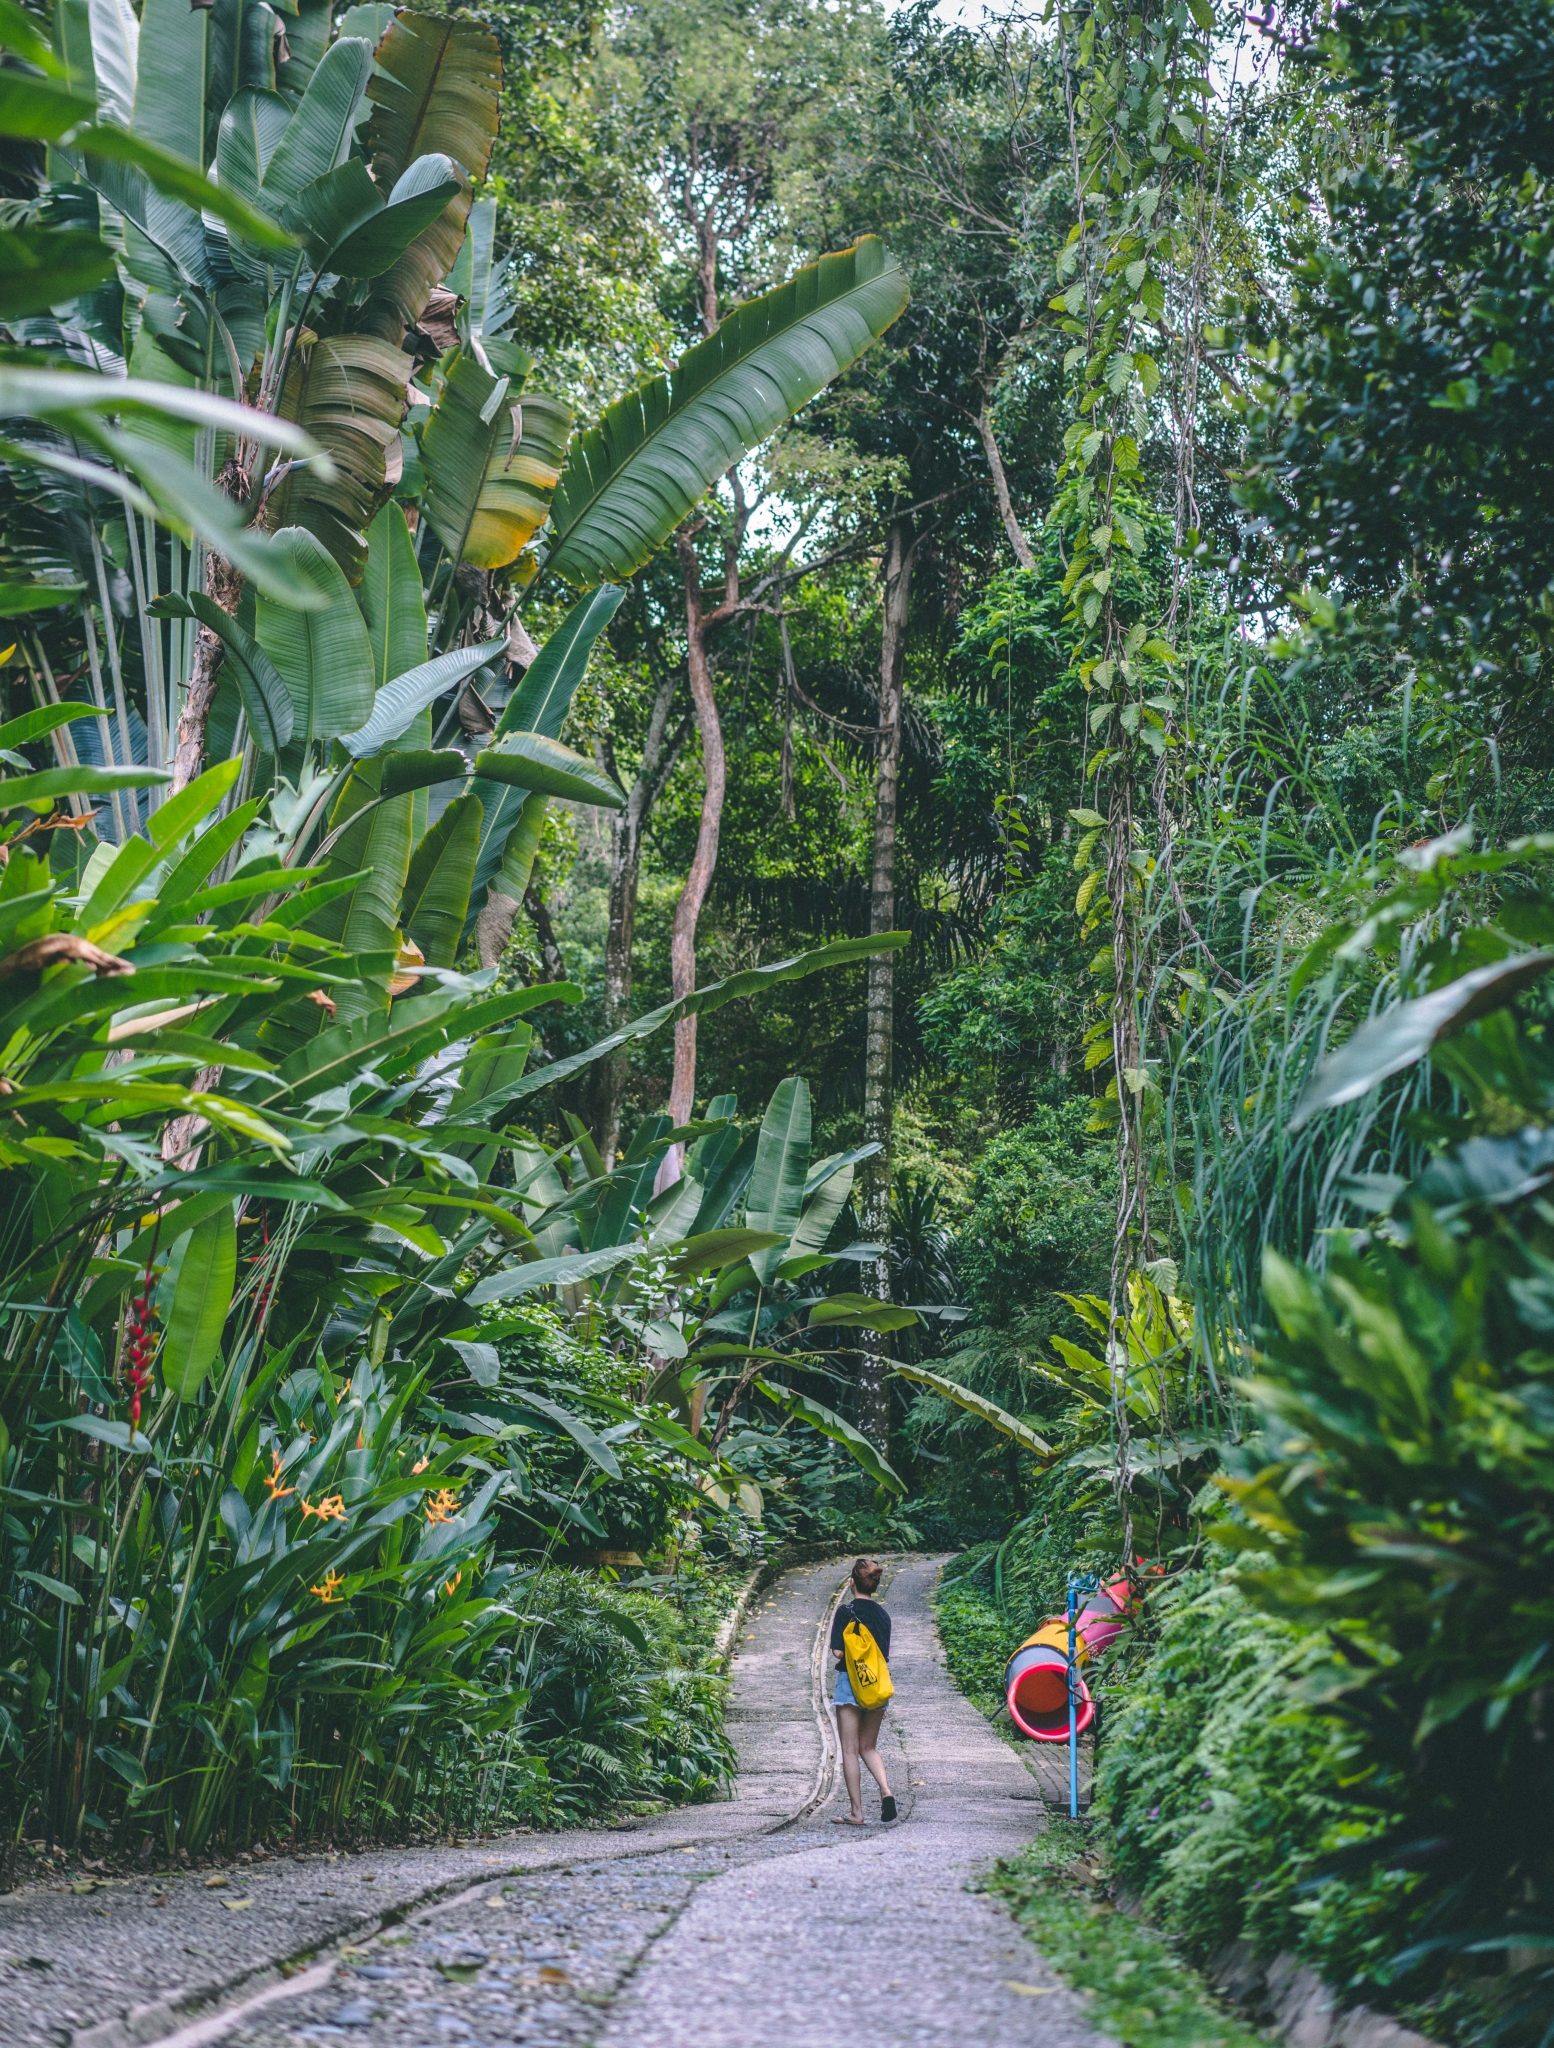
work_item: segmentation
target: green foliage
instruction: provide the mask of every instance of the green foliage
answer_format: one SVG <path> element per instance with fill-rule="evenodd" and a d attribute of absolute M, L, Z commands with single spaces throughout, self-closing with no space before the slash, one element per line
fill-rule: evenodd
<path fill-rule="evenodd" d="M 1101 1758 L 1100 1800 L 1109 1821 L 1110 1865 L 1123 1885 L 1142 1896 L 1148 1915 L 1199 1965 L 1233 1941 L 1244 1938 L 1261 1957 L 1297 1949 L 1342 1983 L 1376 1962 L 1375 1944 L 1367 1956 L 1352 1887 L 1335 1880 L 1309 1890 L 1318 1856 L 1361 1838 L 1369 1824 L 1343 1796 L 1340 1745 L 1334 1731 L 1309 1712 L 1291 1710 L 1290 1689 L 1320 1665 L 1328 1652 L 1320 1634 L 1286 1621 L 1249 1612 L 1236 1572 L 1222 1567 L 1176 1580 L 1150 1597 L 1150 1658 L 1110 1707 Z M 1400 1889 L 1383 1879 L 1381 1893 Z"/>
<path fill-rule="evenodd" d="M 1554 88 L 1544 14 L 1536 3 L 1486 10 L 1465 0 L 1443 7 L 1406 0 L 1367 0 L 1323 32 L 1311 54 L 1378 142 L 1353 168 L 1334 163 L 1323 180 L 1324 232 L 1304 238 L 1293 267 L 1294 295 L 1280 319 L 1257 321 L 1266 331 L 1254 358 L 1261 386 L 1247 425 L 1260 452 L 1244 501 L 1271 534 L 1279 580 L 1298 591 L 1309 583 L 1355 611 L 1350 623 L 1398 636 L 1433 660 L 1484 659 L 1514 687 L 1519 646 L 1547 631 L 1551 449 L 1542 437 L 1549 383 L 1549 257 Z M 1478 545 L 1487 518 L 1495 525 L 1492 546 Z"/>
<path fill-rule="evenodd" d="M 909 295 L 905 275 L 877 238 L 865 237 L 852 248 L 827 256 L 777 289 L 730 313 L 709 337 L 685 353 L 673 374 L 650 381 L 606 412 L 604 421 L 579 439 L 556 492 L 551 568 L 582 588 L 640 569 L 716 479 L 857 360 L 901 313 Z"/>
<path fill-rule="evenodd" d="M 1351 1730 L 1360 1798 L 1386 1818 L 1376 1863 L 1419 1873 L 1410 1898 L 1413 1963 L 1437 1977 L 1445 1955 L 1475 1942 L 1492 1952 L 1546 1927 L 1551 1876 L 1541 1768 L 1541 1664 L 1546 1653 L 1549 1522 L 1545 1334 L 1546 1229 L 1528 1185 L 1541 1182 L 1539 1135 L 1468 1139 L 1398 1197 L 1389 1228 L 1362 1252 L 1336 1252 L 1322 1282 L 1271 1258 L 1265 1286 L 1281 1327 L 1248 1391 L 1263 1413 L 1265 1442 L 1239 1461 L 1233 1496 L 1257 1526 L 1245 1539 L 1272 1559 L 1245 1581 L 1254 1598 L 1333 1629 L 1337 1659 L 1324 1675 L 1327 1708 Z M 1455 1066 L 1467 1081 L 1517 1063 L 1517 1035 L 1503 1012 L 1472 1031 Z M 1542 1976 L 1516 1987 L 1514 2035 L 1532 2038 L 1548 2019 Z M 1541 1081 L 1546 1058 L 1534 1043 L 1520 1063 Z"/>
<path fill-rule="evenodd" d="M 1086 1136 L 1087 1115 L 1082 1102 L 1072 1101 L 1037 1111 L 1025 1125 L 994 1137 L 978 1163 L 972 1190 L 972 1206 L 960 1228 L 960 1275 L 965 1298 L 991 1328 L 1006 1327 L 1060 1291 L 1104 1291 L 1110 1259 L 1114 1169 L 1109 1150 Z"/>
<path fill-rule="evenodd" d="M 1353 1865 L 1358 1846 L 1377 1833 L 1381 1818 L 1345 1787 L 1352 1754 L 1339 1732 L 1291 1696 L 1331 1655 L 1324 1637 L 1307 1626 L 1250 1612 L 1236 1567 L 1190 1571 L 1150 1591 L 1145 1621 L 1094 1675 L 1103 1715 L 1097 1762 L 1097 1813 L 1088 1824 L 1086 1886 L 1100 1873 L 1143 1906 L 1142 1938 L 1178 1959 L 1179 1991 L 1219 2013 L 1185 1966 L 1206 1967 L 1232 1942 L 1245 1941 L 1260 1959 L 1294 1951 L 1328 1978 L 1376 2001 L 1388 1998 L 1385 1970 L 1414 1881 L 1399 1873 Z M 947 1578 L 936 1608 L 951 1674 L 990 1719 L 1003 1716 L 1002 1672 L 1012 1648 L 1046 1616 L 1063 1611 L 1068 1570 L 1109 1563 L 1092 1539 L 1111 1540 L 1108 1515 L 1087 1514 L 1070 1488 L 1053 1491 L 1037 1526 L 965 1554 Z M 1030 1902 L 1038 1869 L 1064 1891 L 1063 1871 L 1049 1852 L 1016 1869 L 1003 1896 Z M 1066 1942 L 1070 1915 L 1059 1907 L 1039 1932 Z M 1348 1853 L 1352 1867 L 1336 1872 L 1329 1862 Z M 991 1592 L 995 1559 L 1004 1602 Z M 1160 2011 L 1159 2003 L 1141 1989 L 1134 1997 Z"/>
<path fill-rule="evenodd" d="M 1086 1995 L 1088 2012 L 1105 2035 L 1129 2048 L 1252 2048 L 1265 2037 L 1222 2009 L 1202 1981 L 1154 1928 L 1116 1911 L 1104 1896 L 1096 1896 L 1100 1870 L 1095 1847 L 1082 1825 L 1055 1819 L 1023 1856 L 999 1862 L 985 1888 L 1004 1903 L 1066 1983 Z"/>
<path fill-rule="evenodd" d="M 954 1583 L 947 1579 L 936 1604 L 936 1619 L 950 1674 L 984 1714 L 995 1717 L 1004 1706 L 1003 1675 L 1013 1644 L 1019 1640 L 1006 1613 L 965 1579 L 967 1571 L 990 1563 L 994 1546 L 982 1546 L 957 1561 L 958 1571 Z"/>
<path fill-rule="evenodd" d="M 725 1682 L 712 1666 L 710 1650 L 718 1615 L 694 1576 L 668 1600 L 612 1587 L 583 1572 L 550 1569 L 528 1580 L 517 1600 L 524 1633 L 512 1675 L 529 1693 L 528 1735 L 547 1770 L 553 1817 L 572 1822 L 606 1805 L 643 1802 L 681 1804 L 721 1796 L 733 1771 L 733 1749 L 721 1726 Z"/>

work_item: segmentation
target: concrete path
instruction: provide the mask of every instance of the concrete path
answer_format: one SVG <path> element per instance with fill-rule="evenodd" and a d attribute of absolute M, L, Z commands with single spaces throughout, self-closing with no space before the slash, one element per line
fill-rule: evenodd
<path fill-rule="evenodd" d="M 842 1576 L 837 1563 L 788 1573 L 754 1604 L 735 1646 L 729 1719 L 741 1763 L 733 1798 L 620 1828 L 510 1837 L 463 1847 L 234 1862 L 214 1888 L 204 1872 L 120 1882 L 88 1894 L 39 1885 L 0 1898 L 0 2042 L 61 2047 L 288 2048 L 353 2041 L 389 2048 L 808 2048 L 867 2033 L 873 2047 L 1106 2048 L 1007 1917 L 965 1887 L 978 1868 L 1021 1847 L 1042 1824 L 1040 1788 L 947 1678 L 927 1607 L 938 1563 L 909 1560 L 887 1579 L 898 1695 L 887 1717 L 887 1757 L 903 1820 L 858 1831 L 828 1823 L 840 1809 L 833 1729 L 816 1704 L 826 1625 Z"/>
<path fill-rule="evenodd" d="M 993 1859 L 1022 1849 L 1042 1822 L 1041 1792 L 1018 1758 L 950 1682 L 928 1607 L 939 1564 L 913 1560 L 891 1574 L 881 1592 L 892 1613 L 892 1674 L 898 1693 L 887 1712 L 881 1751 L 904 1818 L 896 1828 L 825 1826 L 847 1806 L 839 1786 L 810 1824 L 770 1837 L 764 1855 L 700 1887 L 623 1995 L 601 2037 L 601 2048 L 820 2048 L 862 2039 L 883 2048 L 1006 2048 L 1097 2048 L 1080 2009 L 1005 1915 L 966 1887 Z M 865 1812 L 876 1818 L 879 1800 L 869 1784 Z"/>

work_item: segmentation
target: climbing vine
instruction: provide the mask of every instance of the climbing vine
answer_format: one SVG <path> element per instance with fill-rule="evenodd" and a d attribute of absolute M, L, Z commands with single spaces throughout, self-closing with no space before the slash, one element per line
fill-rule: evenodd
<path fill-rule="evenodd" d="M 1071 813 L 1082 832 L 1075 865 L 1083 872 L 1075 907 L 1087 933 L 1111 928 L 1091 967 L 1102 987 L 1087 1043 L 1087 1066 L 1114 1070 L 1097 1114 L 1118 1133 L 1119 1193 L 1110 1287 L 1114 1328 L 1125 1312 L 1126 1276 L 1154 1253 L 1145 1144 L 1152 1089 L 1140 1014 L 1151 974 L 1145 901 L 1160 858 L 1139 825 L 1150 778 L 1178 742 L 1177 576 L 1164 608 L 1143 569 L 1148 535 L 1141 487 L 1151 408 L 1169 371 L 1178 392 L 1195 389 L 1196 311 L 1201 302 L 1199 249 L 1213 84 L 1209 73 L 1215 20 L 1208 0 L 1167 0 L 1163 6 L 1098 0 L 1081 21 L 1052 0 L 1064 65 L 1075 209 L 1050 307 L 1073 342 L 1064 359 L 1072 396 L 1059 480 L 1074 496 L 1074 534 L 1063 586 L 1075 660 L 1088 698 L 1086 782 L 1094 802 Z M 1113 1388 L 1119 1499 L 1128 1494 L 1127 1390 Z M 1176 489 L 1176 543 L 1184 543 L 1192 502 L 1189 470 Z M 1157 824 L 1168 831 L 1168 809 L 1156 803 Z M 1192 443 L 1191 417 L 1174 438 Z"/>

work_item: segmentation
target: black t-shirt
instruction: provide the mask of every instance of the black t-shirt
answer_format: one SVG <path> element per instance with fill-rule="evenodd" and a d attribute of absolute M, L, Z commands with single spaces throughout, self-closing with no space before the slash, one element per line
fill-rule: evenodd
<path fill-rule="evenodd" d="M 890 1654 L 891 1619 L 886 1609 L 874 1599 L 856 1595 L 852 1600 L 839 1606 L 834 1617 L 830 1641 L 831 1651 L 839 1653 L 844 1649 L 844 1630 L 854 1620 L 869 1630 L 888 1664 Z"/>

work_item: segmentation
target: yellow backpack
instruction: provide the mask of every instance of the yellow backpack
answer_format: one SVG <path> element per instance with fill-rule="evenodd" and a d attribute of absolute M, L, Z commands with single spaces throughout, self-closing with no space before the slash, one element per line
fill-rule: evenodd
<path fill-rule="evenodd" d="M 847 1674 L 856 1700 L 860 1708 L 867 1710 L 882 1706 L 893 1696 L 894 1690 L 886 1662 L 870 1630 L 855 1619 L 844 1627 L 843 1642 Z"/>

